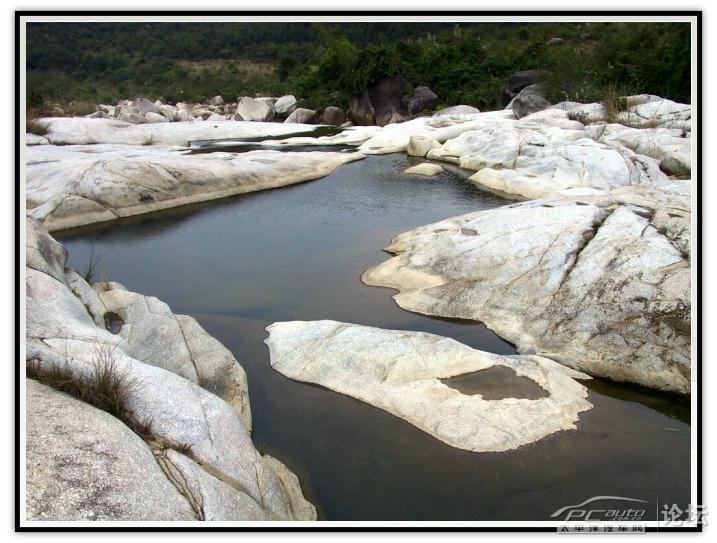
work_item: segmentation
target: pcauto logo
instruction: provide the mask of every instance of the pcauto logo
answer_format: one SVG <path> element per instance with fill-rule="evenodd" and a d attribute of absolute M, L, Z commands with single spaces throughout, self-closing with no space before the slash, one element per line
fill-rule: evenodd
<path fill-rule="evenodd" d="M 633 498 L 618 496 L 594 496 L 579 504 L 566 506 L 559 509 L 552 514 L 551 518 L 567 521 L 595 521 L 599 520 L 606 521 L 639 521 L 644 520 L 645 512 L 645 508 L 640 506 L 632 505 L 629 508 L 627 504 L 648 503 L 647 501 Z M 621 505 L 615 506 L 616 502 Z"/>

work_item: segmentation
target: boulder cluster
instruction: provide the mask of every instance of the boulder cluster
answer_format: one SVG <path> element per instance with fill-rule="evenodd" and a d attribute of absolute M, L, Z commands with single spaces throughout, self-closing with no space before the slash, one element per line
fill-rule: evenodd
<path fill-rule="evenodd" d="M 351 100 L 349 109 L 345 110 L 336 106 L 329 106 L 321 110 L 299 107 L 299 102 L 293 94 L 279 97 L 247 96 L 239 97 L 234 101 L 226 101 L 222 96 L 218 95 L 202 103 L 179 102 L 173 105 L 157 100 L 153 102 L 141 96 L 131 100 L 122 100 L 116 105 L 101 104 L 96 106 L 96 111 L 85 117 L 114 119 L 133 124 L 145 124 L 175 122 L 208 121 L 212 122 L 225 120 L 311 124 L 320 124 L 346 127 L 356 125 L 383 125 L 405 121 L 425 111 L 434 109 L 438 102 L 438 97 L 429 87 L 421 86 L 413 88 L 405 77 L 397 75 L 369 87 Z M 55 116 L 64 116 L 64 110 L 56 108 L 51 112 Z"/>
<path fill-rule="evenodd" d="M 160 100 L 152 101 L 143 97 L 138 97 L 133 100 L 122 100 L 116 105 L 99 104 L 96 111 L 85 116 L 89 118 L 101 118 L 114 119 L 133 124 L 144 124 L 176 122 L 207 121 L 211 122 L 228 120 L 266 122 L 278 122 L 312 124 L 324 124 L 337 126 L 346 125 L 346 114 L 341 108 L 330 106 L 321 111 L 298 107 L 298 101 L 292 94 L 279 97 L 255 97 L 243 96 L 232 102 L 226 102 L 222 96 L 218 95 L 203 103 L 179 102 L 173 105 L 164 103 Z"/>

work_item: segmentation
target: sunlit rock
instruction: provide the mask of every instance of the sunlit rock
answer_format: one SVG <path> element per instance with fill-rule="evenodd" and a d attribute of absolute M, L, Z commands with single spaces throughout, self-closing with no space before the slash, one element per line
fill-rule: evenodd
<path fill-rule="evenodd" d="M 396 256 L 367 271 L 361 278 L 366 284 L 399 289 L 394 298 L 402 308 L 424 314 L 480 321 L 517 346 L 519 352 L 541 354 L 589 374 L 659 389 L 685 393 L 690 391 L 691 300 L 690 257 L 690 181 L 679 181 L 654 187 L 638 186 L 614 190 L 576 189 L 544 199 L 464 215 L 421 227 L 395 237 L 386 250 Z"/>
<path fill-rule="evenodd" d="M 316 384 L 353 397 L 398 416 L 453 447 L 478 452 L 510 450 L 538 440 L 557 431 L 575 429 L 579 413 L 591 409 L 586 388 L 575 380 L 589 377 L 550 360 L 536 356 L 501 356 L 473 349 L 452 339 L 421 332 L 394 331 L 324 320 L 283 322 L 275 323 L 268 327 L 269 337 L 265 342 L 269 345 L 272 368 L 293 379 Z M 483 370 L 502 365 L 536 382 L 548 395 L 538 399 L 512 398 L 488 401 L 480 395 L 464 394 L 443 383 L 442 379 Z"/>

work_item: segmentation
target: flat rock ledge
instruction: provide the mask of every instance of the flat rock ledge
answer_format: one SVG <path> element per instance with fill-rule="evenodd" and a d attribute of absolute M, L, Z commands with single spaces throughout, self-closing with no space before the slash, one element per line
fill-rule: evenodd
<path fill-rule="evenodd" d="M 290 379 L 317 384 L 368 403 L 403 419 L 449 445 L 457 448 L 475 452 L 506 451 L 534 442 L 557 431 L 575 429 L 579 413 L 593 407 L 586 399 L 588 390 L 575 379 L 589 379 L 586 375 L 539 356 L 501 356 L 473 349 L 452 339 L 421 332 L 394 331 L 327 320 L 274 323 L 267 328 L 270 335 L 266 342 L 269 347 L 272 367 Z M 516 374 L 533 380 L 549 394 L 541 399 L 507 398 L 499 400 L 485 400 L 480 394 L 468 395 L 446 385 L 440 380 L 489 368 L 502 365 L 514 370 Z"/>
<path fill-rule="evenodd" d="M 328 175 L 341 165 L 364 157 L 360 153 L 254 151 L 240 154 L 221 153 L 189 155 L 180 150 L 156 145 L 142 147 L 123 145 L 96 144 L 63 146 L 39 145 L 27 147 L 26 196 L 28 214 L 43 222 L 49 232 L 206 201 L 313 180 Z"/>
<path fill-rule="evenodd" d="M 655 187 L 633 186 L 609 191 L 574 189 L 542 199 L 464 215 L 421 227 L 395 237 L 386 251 L 396 256 L 363 273 L 362 279 L 365 284 L 398 289 L 394 298 L 400 307 L 423 314 L 480 321 L 517 346 L 519 353 L 542 355 L 589 374 L 663 390 L 689 394 L 691 368 L 690 181 L 676 181 Z"/>
<path fill-rule="evenodd" d="M 214 520 L 237 521 L 260 520 L 315 520 L 317 510 L 304 498 L 297 478 L 279 460 L 258 453 L 251 440 L 251 418 L 245 373 L 231 353 L 203 330 L 193 318 L 174 314 L 158 299 L 130 292 L 114 282 L 90 285 L 66 264 L 67 252 L 35 219 L 26 218 L 26 346 L 28 374 L 34 378 L 27 380 L 27 471 L 27 520 Z M 99 368 L 107 368 L 122 381 L 121 414 L 107 411 L 46 385 L 56 386 L 58 372 L 64 380 L 93 379 Z"/>

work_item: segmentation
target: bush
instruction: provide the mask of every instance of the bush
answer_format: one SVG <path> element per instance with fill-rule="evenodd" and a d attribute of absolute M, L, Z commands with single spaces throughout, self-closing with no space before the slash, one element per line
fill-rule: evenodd
<path fill-rule="evenodd" d="M 91 103 L 87 102 L 70 102 L 65 109 L 65 112 L 73 116 L 82 116 L 94 113 L 97 109 L 95 105 Z"/>

